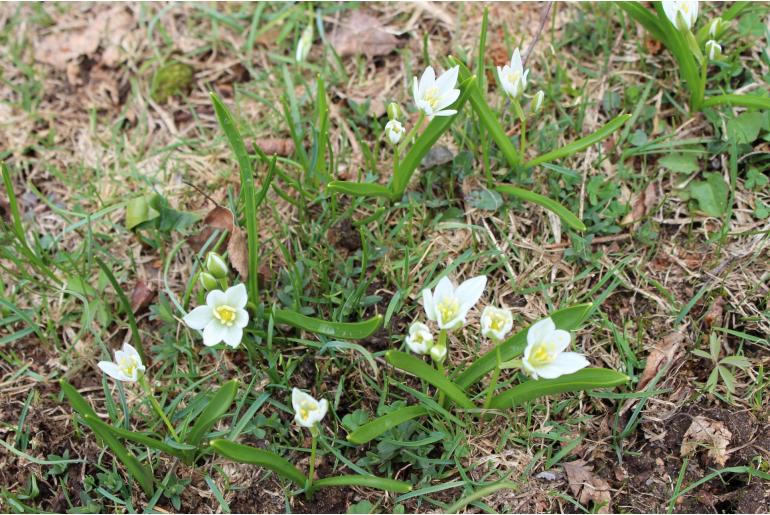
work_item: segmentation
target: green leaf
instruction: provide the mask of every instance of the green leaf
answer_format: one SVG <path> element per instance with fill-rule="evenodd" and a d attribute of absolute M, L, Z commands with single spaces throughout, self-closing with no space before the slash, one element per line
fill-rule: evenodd
<path fill-rule="evenodd" d="M 540 397 L 559 393 L 580 391 L 598 388 L 614 387 L 626 383 L 630 378 L 624 374 L 613 370 L 599 368 L 585 368 L 575 373 L 552 379 L 545 379 L 531 380 L 516 386 L 501 394 L 494 396 L 490 404 L 491 409 L 501 409 L 513 407 Z"/>
<path fill-rule="evenodd" d="M 676 173 L 692 173 L 700 170 L 700 166 L 698 162 L 698 155 L 693 153 L 672 153 L 659 159 L 658 164 Z"/>
<path fill-rule="evenodd" d="M 391 190 L 387 187 L 374 183 L 369 183 L 345 181 L 330 181 L 326 187 L 327 190 L 336 193 L 340 193 L 354 196 L 391 198 Z"/>
<path fill-rule="evenodd" d="M 479 119 L 491 136 L 502 153 L 508 163 L 513 168 L 521 164 L 521 156 L 501 125 L 497 116 L 489 106 L 481 89 L 476 80 L 468 85 L 468 91 L 469 95 L 468 100 Z M 459 66 L 459 79 L 463 82 L 472 76 L 469 70 L 461 61 L 453 57 L 448 58 L 452 64 Z"/>
<path fill-rule="evenodd" d="M 435 117 L 419 136 L 400 162 L 394 173 L 390 186 L 391 198 L 396 201 L 402 197 L 415 170 L 419 167 L 424 157 L 441 136 L 451 125 L 462 109 L 473 89 L 478 88 L 475 78 L 469 75 L 464 78 L 461 74 L 459 87 L 461 91 L 461 95 L 453 105 L 447 108 L 457 110 L 457 115 Z"/>
<path fill-rule="evenodd" d="M 142 445 L 147 446 L 176 457 L 185 458 L 185 454 L 184 450 L 176 448 L 161 440 L 143 433 L 131 431 L 125 429 L 112 426 L 89 414 L 82 416 L 88 425 L 93 427 L 94 424 L 103 426 L 102 428 L 110 432 L 116 436 L 133 442 Z"/>
<path fill-rule="evenodd" d="M 734 356 L 728 356 L 724 358 L 720 361 L 720 364 L 725 365 L 729 365 L 737 367 L 743 369 L 748 369 L 751 365 L 750 361 L 746 357 L 742 356 Z"/>
<path fill-rule="evenodd" d="M 232 403 L 238 388 L 238 381 L 234 379 L 227 382 L 220 387 L 197 418 L 195 424 L 186 436 L 185 441 L 191 445 L 198 447 L 201 441 L 211 428 L 223 415 L 227 413 Z"/>
<path fill-rule="evenodd" d="M 705 174 L 706 181 L 693 181 L 689 186 L 690 195 L 697 200 L 701 211 L 711 216 L 719 217 L 726 213 L 729 194 L 729 187 L 720 174 L 715 172 Z"/>
<path fill-rule="evenodd" d="M 333 322 L 306 316 L 291 310 L 275 309 L 273 315 L 276 322 L 290 325 L 294 327 L 315 333 L 336 338 L 357 340 L 367 338 L 377 331 L 382 321 L 382 315 L 377 315 L 370 319 L 364 321 L 351 323 Z"/>
<path fill-rule="evenodd" d="M 580 231 L 585 231 L 587 226 L 575 215 L 564 206 L 557 202 L 547 197 L 521 188 L 506 184 L 498 184 L 496 187 L 497 191 L 509 195 L 537 204 L 549 210 L 558 216 L 568 225 L 574 229 Z"/>
<path fill-rule="evenodd" d="M 364 444 L 405 422 L 411 419 L 428 414 L 427 408 L 420 406 L 411 406 L 402 408 L 387 414 L 361 426 L 347 436 L 347 440 L 358 445 Z"/>
<path fill-rule="evenodd" d="M 63 379 L 59 381 L 62 392 L 74 410 L 82 416 L 84 417 L 88 415 L 98 418 L 96 413 L 83 396 L 69 383 Z"/>
<path fill-rule="evenodd" d="M 218 121 L 236 157 L 239 166 L 242 189 L 241 193 L 244 200 L 244 216 L 246 224 L 248 259 L 248 270 L 254 271 L 258 270 L 258 241 L 256 207 L 256 192 L 251 161 L 244 142 L 229 111 L 216 94 L 212 92 L 210 95 Z M 257 302 L 258 292 L 258 273 L 250 273 L 247 282 L 248 295 L 252 302 Z"/>
<path fill-rule="evenodd" d="M 304 487 L 306 480 L 306 476 L 298 469 L 288 461 L 274 453 L 222 439 L 218 439 L 211 442 L 211 448 L 217 453 L 236 462 L 257 465 L 261 467 L 266 468 L 299 485 Z"/>
<path fill-rule="evenodd" d="M 731 371 L 727 368 L 721 365 L 717 365 L 717 369 L 725 385 L 730 393 L 734 393 L 736 388 L 735 382 L 735 378 Z"/>
<path fill-rule="evenodd" d="M 623 10 L 644 27 L 653 37 L 659 41 L 663 41 L 665 37 L 658 18 L 653 12 L 649 10 L 640 3 L 635 1 L 622 1 L 615 3 Z"/>
<path fill-rule="evenodd" d="M 621 114 L 616 117 L 593 133 L 587 136 L 577 140 L 563 147 L 537 157 L 526 163 L 525 167 L 533 167 L 543 163 L 553 161 L 568 156 L 572 155 L 586 148 L 603 140 L 619 129 L 631 116 L 631 114 Z"/>
<path fill-rule="evenodd" d="M 502 361 L 509 361 L 519 356 L 526 346 L 526 336 L 529 328 L 526 328 L 507 339 L 475 361 L 455 378 L 455 383 L 464 390 L 497 367 L 497 354 L 496 349 L 500 349 L 500 357 Z M 588 315 L 593 306 L 590 302 L 558 310 L 550 315 L 557 328 L 568 331 L 578 328 Z"/>
<path fill-rule="evenodd" d="M 131 332 L 132 342 L 139 355 L 142 362 L 146 362 L 146 356 L 144 352 L 143 344 L 134 313 L 129 300 L 109 267 L 98 257 L 94 257 L 95 261 L 105 275 L 115 291 L 121 304 L 128 321 Z"/>
<path fill-rule="evenodd" d="M 150 200 L 153 195 L 147 195 L 128 200 L 126 204 L 126 228 L 129 230 L 136 228 L 147 222 L 157 219 L 161 214 L 150 205 Z"/>
<path fill-rule="evenodd" d="M 497 191 L 484 188 L 472 191 L 467 194 L 467 200 L 471 207 L 484 210 L 495 211 L 501 206 L 503 205 L 503 199 Z"/>
<path fill-rule="evenodd" d="M 320 479 L 312 483 L 312 490 L 320 488 L 342 486 L 358 486 L 371 488 L 398 493 L 406 493 L 412 490 L 411 484 L 401 481 L 373 476 L 359 475 L 344 475 L 340 476 L 336 476 Z"/>
<path fill-rule="evenodd" d="M 410 373 L 426 381 L 445 393 L 446 396 L 464 409 L 472 409 L 474 405 L 458 386 L 423 361 L 403 352 L 393 350 L 386 352 L 385 358 L 388 362 L 395 367 Z"/>
<path fill-rule="evenodd" d="M 752 144 L 758 137 L 763 124 L 764 118 L 762 114 L 758 112 L 745 112 L 740 115 L 732 119 L 727 122 L 727 134 L 729 138 L 734 138 L 738 144 Z"/>
<path fill-rule="evenodd" d="M 706 98 L 703 103 L 703 107 L 711 107 L 721 105 L 741 106 L 745 107 L 763 109 L 770 109 L 770 97 L 762 97 L 754 95 L 726 94 Z"/>

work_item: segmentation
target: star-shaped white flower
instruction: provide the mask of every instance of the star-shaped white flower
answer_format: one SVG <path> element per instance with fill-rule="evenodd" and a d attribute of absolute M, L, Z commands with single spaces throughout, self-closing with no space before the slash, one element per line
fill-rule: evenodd
<path fill-rule="evenodd" d="M 513 316 L 511 310 L 499 308 L 492 306 L 487 306 L 482 313 L 480 321 L 481 323 L 482 335 L 488 338 L 493 338 L 502 341 L 512 328 L 513 324 Z"/>
<path fill-rule="evenodd" d="M 466 322 L 467 313 L 479 300 L 486 284 L 486 276 L 479 276 L 465 281 L 457 288 L 447 276 L 441 279 L 432 293 L 429 289 L 423 289 L 423 303 L 427 318 L 437 323 L 439 329 L 453 330 L 463 326 Z"/>
<path fill-rule="evenodd" d="M 292 393 L 292 405 L 295 412 L 295 422 L 302 427 L 311 428 L 323 419 L 327 412 L 328 408 L 328 401 L 325 399 L 318 401 L 310 395 L 302 391 L 297 388 L 293 388 Z"/>
<path fill-rule="evenodd" d="M 405 339 L 405 342 L 409 348 L 409 349 L 418 354 L 424 355 L 429 354 L 431 347 L 433 346 L 434 340 L 433 336 L 428 326 L 420 322 L 415 322 L 409 327 L 409 332 Z"/>
<path fill-rule="evenodd" d="M 238 346 L 242 339 L 243 331 L 249 320 L 248 312 L 244 309 L 247 303 L 248 298 L 245 285 L 243 283 L 230 287 L 226 291 L 216 290 L 209 292 L 206 298 L 206 305 L 197 307 L 184 317 L 184 321 L 189 327 L 203 332 L 203 343 L 207 346 L 213 346 L 223 341 L 229 346 L 234 348 Z"/>
<path fill-rule="evenodd" d="M 699 6 L 697 0 L 664 0 L 662 4 L 664 12 L 673 25 L 681 30 L 691 30 L 694 25 L 698 15 Z M 680 13 L 681 15 L 681 22 L 680 19 Z"/>
<path fill-rule="evenodd" d="M 524 91 L 526 87 L 529 70 L 524 70 L 519 50 L 517 47 L 512 55 L 510 64 L 507 64 L 502 67 L 497 66 L 498 75 L 501 85 L 507 94 L 514 99 L 519 97 Z"/>
<path fill-rule="evenodd" d="M 460 94 L 460 90 L 455 88 L 459 71 L 459 65 L 451 68 L 436 79 L 435 70 L 429 65 L 423 73 L 419 81 L 414 76 L 413 85 L 413 95 L 416 106 L 429 118 L 436 116 L 450 116 L 456 114 L 457 110 L 445 109 L 456 101 Z"/>
<path fill-rule="evenodd" d="M 104 373 L 117 380 L 127 382 L 136 382 L 145 371 L 145 367 L 142 363 L 141 358 L 137 350 L 130 344 L 124 343 L 121 350 L 117 350 L 114 355 L 114 362 L 106 361 L 99 361 L 98 366 Z"/>
<path fill-rule="evenodd" d="M 541 378 L 552 379 L 567 374 L 572 374 L 589 365 L 587 359 L 581 354 L 573 352 L 564 352 L 571 342 L 570 332 L 556 328 L 553 320 L 549 317 L 532 325 L 527 334 L 527 343 L 522 361 L 523 368 L 535 379 Z"/>

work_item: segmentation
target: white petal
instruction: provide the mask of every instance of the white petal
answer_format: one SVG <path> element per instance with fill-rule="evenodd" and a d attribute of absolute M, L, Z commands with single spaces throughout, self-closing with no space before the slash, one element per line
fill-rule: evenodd
<path fill-rule="evenodd" d="M 409 330 L 409 334 L 412 335 L 416 334 L 417 332 L 421 332 L 430 333 L 430 329 L 429 328 L 426 324 L 419 322 L 415 322 L 410 326 Z"/>
<path fill-rule="evenodd" d="M 416 103 L 419 99 L 419 88 L 418 81 L 417 77 L 413 77 L 413 95 L 415 102 Z"/>
<path fill-rule="evenodd" d="M 434 303 L 440 303 L 444 298 L 451 297 L 455 296 L 455 287 L 451 280 L 445 276 L 440 279 L 440 280 L 435 288 L 433 293 L 433 297 Z"/>
<path fill-rule="evenodd" d="M 314 425 L 308 421 L 310 420 L 305 420 L 301 419 L 300 415 L 301 414 L 297 413 L 295 415 L 295 419 L 294 419 L 297 424 L 303 427 L 309 428 L 313 426 Z"/>
<path fill-rule="evenodd" d="M 558 352 L 562 352 L 568 348 L 571 342 L 571 336 L 569 332 L 564 330 L 559 329 L 555 329 L 551 335 L 551 341 L 555 346 Z"/>
<path fill-rule="evenodd" d="M 437 317 L 435 310 L 435 306 L 433 296 L 431 290 L 427 288 L 425 288 L 422 293 L 423 295 L 423 305 L 426 315 L 429 320 L 435 321 Z"/>
<path fill-rule="evenodd" d="M 670 0 L 663 0 L 662 4 L 664 12 L 670 22 L 676 26 L 676 14 L 678 10 L 675 2 Z"/>
<path fill-rule="evenodd" d="M 478 276 L 465 281 L 458 287 L 455 293 L 461 305 L 461 312 L 466 313 L 476 304 L 483 294 L 487 279 L 483 274 L 482 276 Z"/>
<path fill-rule="evenodd" d="M 185 316 L 182 320 L 191 328 L 197 330 L 203 330 L 213 318 L 212 308 L 207 305 L 203 305 L 196 308 Z"/>
<path fill-rule="evenodd" d="M 319 422 L 324 418 L 327 413 L 328 409 L 328 402 L 326 399 L 322 399 L 318 404 L 319 407 L 318 414 L 315 418 L 318 419 L 315 421 Z"/>
<path fill-rule="evenodd" d="M 215 308 L 219 306 L 223 305 L 227 303 L 227 298 L 225 292 L 218 290 L 213 290 L 209 292 L 206 298 L 206 304 L 211 308 Z"/>
<path fill-rule="evenodd" d="M 511 63 L 511 70 L 521 73 L 523 68 L 519 48 L 516 48 L 512 54 Z"/>
<path fill-rule="evenodd" d="M 226 328 L 217 321 L 213 320 L 207 324 L 203 331 L 203 342 L 205 346 L 212 346 L 216 345 L 223 340 L 224 334 Z"/>
<path fill-rule="evenodd" d="M 225 344 L 235 349 L 241 342 L 243 335 L 243 329 L 235 325 L 229 327 L 225 327 L 222 334 L 222 338 Z"/>
<path fill-rule="evenodd" d="M 558 355 L 554 362 L 536 369 L 537 373 L 542 377 L 548 379 L 552 379 L 564 375 L 572 374 L 589 365 L 587 360 L 582 354 L 571 352 L 566 352 Z"/>
<path fill-rule="evenodd" d="M 126 381 L 130 379 L 123 373 L 115 363 L 108 361 L 100 361 L 97 366 L 106 374 L 114 379 L 122 381 Z"/>
<path fill-rule="evenodd" d="M 428 88 L 432 87 L 435 83 L 435 72 L 432 66 L 428 66 L 423 73 L 420 79 L 419 84 L 419 94 L 421 98 Z"/>
<path fill-rule="evenodd" d="M 249 316 L 248 312 L 244 309 L 240 309 L 236 311 L 236 318 L 233 325 L 239 328 L 244 328 L 248 324 L 249 320 Z"/>
<path fill-rule="evenodd" d="M 295 412 L 298 412 L 300 404 L 306 394 L 297 388 L 295 386 L 292 390 L 292 396 L 291 400 L 292 402 L 292 406 Z"/>
<path fill-rule="evenodd" d="M 441 99 L 436 106 L 436 110 L 439 111 L 451 105 L 456 101 L 460 94 L 460 90 L 457 89 L 449 90 L 449 91 L 441 97 Z"/>
<path fill-rule="evenodd" d="M 527 339 L 528 345 L 533 345 L 542 341 L 557 329 L 552 319 L 548 317 L 532 325 L 527 332 Z"/>
<path fill-rule="evenodd" d="M 444 321 L 443 323 L 439 322 L 438 325 L 440 329 L 444 329 L 450 331 L 457 329 L 465 325 L 466 321 L 464 314 L 461 315 L 453 319 L 448 321 Z"/>
<path fill-rule="evenodd" d="M 441 94 L 445 94 L 454 88 L 456 84 L 459 71 L 459 66 L 455 66 L 442 74 L 436 81 L 435 85 L 438 89 Z"/>
<path fill-rule="evenodd" d="M 227 305 L 235 309 L 242 309 L 247 305 L 248 297 L 246 287 L 243 283 L 241 283 L 227 289 L 225 293 Z"/>
<path fill-rule="evenodd" d="M 442 110 L 437 112 L 433 113 L 432 117 L 440 116 L 438 117 L 447 116 L 452 116 L 458 113 L 457 112 L 456 110 Z"/>

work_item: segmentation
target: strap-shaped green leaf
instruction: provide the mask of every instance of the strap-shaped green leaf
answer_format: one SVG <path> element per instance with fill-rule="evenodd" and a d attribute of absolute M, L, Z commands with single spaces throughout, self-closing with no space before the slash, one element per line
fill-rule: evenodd
<path fill-rule="evenodd" d="M 473 82 L 468 87 L 470 94 L 468 100 L 482 123 L 487 129 L 508 163 L 512 167 L 518 166 L 521 162 L 521 156 L 501 125 L 497 116 L 490 107 L 477 83 Z M 450 62 L 459 66 L 459 77 L 461 81 L 466 79 L 471 76 L 469 69 L 458 59 L 450 57 Z"/>
<path fill-rule="evenodd" d="M 541 155 L 527 162 L 525 166 L 529 167 L 533 167 L 539 164 L 556 160 L 576 153 L 606 138 L 621 127 L 631 116 L 630 114 L 621 114 L 616 117 L 593 133 L 585 137 L 579 139 L 563 147 Z"/>
<path fill-rule="evenodd" d="M 382 315 L 378 315 L 365 321 L 349 323 L 341 322 L 332 322 L 317 318 L 306 316 L 291 310 L 275 309 L 273 315 L 276 322 L 290 325 L 294 327 L 315 333 L 336 338 L 357 340 L 367 338 L 376 332 L 380 327 L 382 320 Z"/>
<path fill-rule="evenodd" d="M 229 409 L 232 403 L 238 388 L 238 381 L 234 379 L 227 382 L 220 387 L 197 418 L 195 424 L 186 436 L 185 441 L 191 445 L 198 447 L 201 441 L 211 428 Z"/>
<path fill-rule="evenodd" d="M 587 226 L 575 215 L 564 206 L 557 202 L 549 198 L 531 191 L 505 184 L 499 184 L 494 188 L 498 191 L 505 194 L 517 197 L 523 200 L 537 204 L 549 210 L 558 216 L 573 229 L 580 231 L 585 231 Z"/>
<path fill-rule="evenodd" d="M 434 118 L 416 140 L 399 164 L 394 173 L 390 186 L 392 200 L 397 200 L 402 197 L 414 172 L 428 152 L 441 136 L 451 125 L 462 109 L 469 96 L 473 94 L 474 87 L 478 89 L 475 78 L 469 74 L 460 78 L 460 86 L 461 94 L 454 104 L 447 109 L 455 109 L 457 114 L 450 116 L 438 116 Z"/>
<path fill-rule="evenodd" d="M 113 426 L 105 423 L 96 417 L 88 414 L 82 416 L 86 422 L 91 426 L 94 424 L 102 424 L 105 430 L 109 431 L 116 436 L 133 442 L 138 444 L 147 446 L 176 457 L 185 458 L 185 451 L 174 447 L 161 440 L 143 433 L 131 431 Z"/>
<path fill-rule="evenodd" d="M 660 27 L 660 23 L 658 17 L 639 2 L 635 1 L 620 1 L 615 3 L 626 12 L 636 21 L 642 25 L 655 39 L 662 42 L 664 38 L 664 32 Z"/>
<path fill-rule="evenodd" d="M 703 107 L 712 107 L 718 105 L 729 105 L 738 106 L 761 109 L 770 109 L 770 97 L 761 97 L 753 95 L 729 94 L 725 94 L 723 95 L 718 95 L 706 98 L 703 103 Z"/>
<path fill-rule="evenodd" d="M 306 476 L 298 469 L 288 461 L 274 453 L 222 439 L 218 439 L 211 441 L 211 447 L 214 451 L 222 456 L 237 462 L 256 465 L 266 468 L 299 485 L 304 487 L 306 480 Z"/>
<path fill-rule="evenodd" d="M 364 475 L 341 475 L 320 479 L 312 483 L 312 490 L 320 488 L 342 486 L 358 486 L 371 488 L 398 493 L 406 493 L 412 491 L 412 485 L 403 481 Z"/>
<path fill-rule="evenodd" d="M 361 445 L 366 443 L 405 422 L 411 419 L 428 414 L 427 408 L 420 406 L 409 406 L 394 411 L 371 421 L 356 429 L 347 436 L 347 440 L 353 443 Z"/>
<path fill-rule="evenodd" d="M 501 409 L 513 407 L 540 397 L 561 393 L 588 390 L 596 388 L 605 388 L 617 386 L 625 383 L 629 380 L 628 376 L 614 370 L 599 368 L 585 368 L 575 373 L 552 379 L 545 379 L 531 380 L 513 387 L 507 391 L 492 398 L 490 409 Z"/>
<path fill-rule="evenodd" d="M 346 181 L 330 181 L 326 187 L 328 191 L 345 194 L 353 196 L 374 197 L 391 198 L 391 191 L 388 187 L 374 183 L 370 183 Z"/>
<path fill-rule="evenodd" d="M 59 381 L 62 392 L 74 410 L 82 416 L 89 415 L 98 418 L 97 414 L 83 396 L 69 383 L 66 380 L 62 379 Z"/>
<path fill-rule="evenodd" d="M 386 354 L 386 360 L 395 367 L 410 373 L 428 382 L 443 392 L 451 400 L 464 409 L 473 409 L 474 406 L 470 399 L 463 393 L 462 389 L 435 369 L 427 364 L 423 361 L 401 351 L 388 351 Z"/>
<path fill-rule="evenodd" d="M 502 361 L 508 361 L 517 357 L 523 352 L 526 346 L 526 338 L 529 327 L 507 339 L 475 361 L 453 381 L 464 390 L 497 367 L 496 349 L 500 348 L 500 357 Z M 557 328 L 569 331 L 578 328 L 585 319 L 592 307 L 591 302 L 562 309 L 554 312 L 550 316 Z"/>

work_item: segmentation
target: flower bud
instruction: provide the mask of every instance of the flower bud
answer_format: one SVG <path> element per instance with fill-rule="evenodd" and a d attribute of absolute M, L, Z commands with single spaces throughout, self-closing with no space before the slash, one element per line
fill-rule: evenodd
<path fill-rule="evenodd" d="M 390 120 L 399 120 L 402 116 L 402 110 L 399 104 L 395 102 L 391 102 L 387 107 L 387 113 Z"/>
<path fill-rule="evenodd" d="M 298 42 L 295 53 L 295 61 L 299 63 L 305 60 L 311 49 L 314 32 L 312 23 L 309 23 L 304 30 Z"/>
<path fill-rule="evenodd" d="M 223 258 L 215 252 L 209 252 L 206 258 L 205 265 L 208 272 L 216 279 L 222 279 L 228 276 L 229 271 L 228 267 Z"/>
<path fill-rule="evenodd" d="M 199 281 L 201 285 L 206 291 L 210 291 L 218 288 L 219 286 L 217 279 L 214 276 L 207 272 L 199 272 Z"/>
<path fill-rule="evenodd" d="M 392 145 L 397 145 L 403 136 L 405 131 L 401 123 L 397 120 L 393 119 L 388 122 L 385 127 L 385 133 L 389 140 Z"/>
<path fill-rule="evenodd" d="M 531 108 L 531 113 L 537 113 L 542 107 L 544 99 L 544 90 L 539 90 L 535 95 L 532 101 Z"/>
<path fill-rule="evenodd" d="M 714 40 L 708 40 L 705 46 L 709 61 L 713 61 L 721 55 L 722 50 L 721 45 Z"/>
<path fill-rule="evenodd" d="M 435 345 L 430 348 L 430 355 L 434 362 L 439 363 L 443 363 L 445 359 L 447 354 L 447 350 L 446 346 L 440 345 Z"/>
<path fill-rule="evenodd" d="M 717 17 L 710 22 L 709 27 L 708 34 L 712 39 L 716 38 L 718 32 L 721 27 L 722 22 L 721 18 Z"/>

